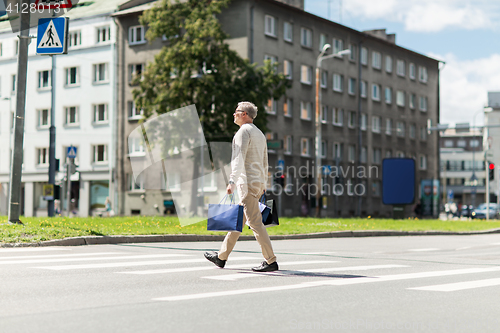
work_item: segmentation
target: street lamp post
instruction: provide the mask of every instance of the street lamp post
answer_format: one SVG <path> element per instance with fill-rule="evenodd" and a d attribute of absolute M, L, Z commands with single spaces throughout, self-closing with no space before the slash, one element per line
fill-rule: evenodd
<path fill-rule="evenodd" d="M 325 59 L 331 58 L 337 56 L 341 56 L 346 54 L 350 54 L 351 51 L 348 49 L 337 52 L 326 56 L 324 55 L 331 46 L 330 44 L 325 44 L 322 50 L 317 59 L 316 70 L 316 81 L 315 79 L 316 87 L 315 103 L 316 105 L 316 116 L 315 120 L 316 132 L 315 144 L 316 158 L 316 168 L 317 172 L 316 174 L 317 182 L 316 205 L 316 217 L 319 217 L 320 213 L 320 202 L 322 189 L 321 182 L 322 178 L 321 159 L 321 139 L 322 135 L 321 130 L 321 121 L 320 117 L 321 103 L 320 76 L 321 63 Z"/>
<path fill-rule="evenodd" d="M 12 151 L 11 153 L 12 147 L 12 132 L 13 126 L 12 107 L 12 96 L 10 97 L 4 97 L 3 100 L 9 100 L 8 118 L 10 122 L 9 123 L 9 128 L 8 133 L 9 137 L 8 156 L 9 156 L 8 161 L 8 168 L 9 180 L 10 178 L 10 174 L 12 158 Z M 8 206 L 10 195 L 10 191 L 8 191 L 7 194 L 7 204 Z"/>
<path fill-rule="evenodd" d="M 471 177 L 473 189 L 472 204 L 475 208 L 476 204 L 476 193 L 477 189 L 476 186 L 477 182 L 477 178 L 475 172 L 475 152 L 477 148 L 476 146 L 473 147 L 472 156 L 472 162 L 473 160 L 472 169 L 472 175 Z M 483 110 L 479 110 L 481 111 L 476 112 L 473 117 L 473 127 L 472 125 L 473 132 L 476 128 L 475 127 L 475 123 L 476 117 L 477 115 L 483 112 Z"/>

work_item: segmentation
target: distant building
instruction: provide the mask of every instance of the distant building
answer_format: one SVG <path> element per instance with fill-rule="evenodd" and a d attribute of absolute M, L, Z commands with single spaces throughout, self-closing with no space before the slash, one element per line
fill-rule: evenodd
<path fill-rule="evenodd" d="M 440 146 L 441 178 L 442 189 L 441 193 L 444 203 L 449 202 L 454 202 L 457 204 L 472 205 L 476 206 L 485 201 L 485 183 L 486 173 L 482 143 L 483 138 L 481 131 L 475 130 L 461 133 L 457 132 L 453 129 L 448 129 L 441 135 Z"/>
<path fill-rule="evenodd" d="M 488 154 L 490 156 L 486 159 L 490 162 L 493 162 L 495 166 L 494 179 L 490 184 L 491 202 L 500 202 L 500 197 L 499 193 L 500 187 L 499 182 L 500 184 L 500 92 L 488 92 L 488 103 L 484 110 L 484 123 L 489 126 L 484 130 L 484 139 L 485 149 L 489 149 Z"/>
<path fill-rule="evenodd" d="M 325 43 L 332 44 L 328 53 L 349 49 L 352 54 L 323 61 L 321 77 L 322 101 L 321 117 L 322 127 L 321 162 L 329 170 L 338 170 L 337 178 L 326 174 L 323 183 L 322 216 L 392 216 L 392 206 L 383 206 L 381 198 L 381 164 L 384 157 L 410 157 L 416 160 L 417 189 L 421 179 L 439 179 L 439 151 L 437 133 L 428 134 L 426 129 L 429 118 L 435 125 L 439 118 L 439 61 L 397 45 L 395 34 L 386 34 L 384 29 L 361 32 L 303 11 L 303 1 L 267 1 L 235 0 L 219 16 L 222 27 L 230 34 L 229 45 L 243 57 L 260 64 L 267 59 L 278 63 L 278 70 L 289 76 L 293 86 L 281 100 L 270 100 L 266 109 L 269 132 L 265 134 L 269 140 L 283 140 L 283 149 L 269 150 L 271 171 L 268 193 L 277 187 L 272 173 L 280 160 L 285 163 L 285 191 L 281 192 L 282 215 L 314 215 L 315 198 L 300 190 L 315 184 L 316 180 L 312 171 L 315 159 L 315 82 L 314 74 L 317 58 Z M 122 5 L 116 15 L 119 32 L 118 55 L 121 71 L 118 105 L 119 115 L 119 143 L 126 144 L 124 140 L 137 125 L 135 117 L 140 117 L 140 111 L 133 108 L 131 90 L 127 82 L 128 73 L 135 73 L 168 42 L 157 40 L 151 44 L 131 38 L 148 28 L 139 26 L 138 16 L 154 2 L 134 0 Z M 130 158 L 124 145 L 118 152 L 118 170 L 121 198 L 120 213 L 152 213 L 152 207 L 170 199 L 170 193 L 156 190 L 150 192 L 129 180 L 131 176 Z M 348 194 L 347 183 L 362 185 L 363 190 L 360 196 Z M 373 171 L 369 177 L 359 177 L 351 171 L 360 167 Z M 211 188 L 213 194 L 225 189 L 219 185 Z M 305 172 L 293 174 L 302 167 Z"/>

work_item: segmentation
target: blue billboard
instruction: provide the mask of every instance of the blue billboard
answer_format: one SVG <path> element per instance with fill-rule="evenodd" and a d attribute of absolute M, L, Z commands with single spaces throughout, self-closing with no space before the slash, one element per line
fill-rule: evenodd
<path fill-rule="evenodd" d="M 382 198 L 383 204 L 390 205 L 398 205 L 413 204 L 415 199 L 416 178 L 415 171 L 415 160 L 412 158 L 385 158 L 382 163 Z"/>

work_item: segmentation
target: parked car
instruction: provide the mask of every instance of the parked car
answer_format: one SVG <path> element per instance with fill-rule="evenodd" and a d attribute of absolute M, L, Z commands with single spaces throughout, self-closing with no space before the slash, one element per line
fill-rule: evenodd
<path fill-rule="evenodd" d="M 460 215 L 461 217 L 465 217 L 469 218 L 472 217 L 472 214 L 474 210 L 474 206 L 472 205 L 462 205 Z"/>
<path fill-rule="evenodd" d="M 486 219 L 487 205 L 488 204 L 484 203 L 478 206 L 472 213 L 472 218 L 477 219 Z M 489 218 L 493 219 L 497 219 L 499 216 L 499 209 L 498 205 L 494 203 L 490 203 L 489 206 Z"/>

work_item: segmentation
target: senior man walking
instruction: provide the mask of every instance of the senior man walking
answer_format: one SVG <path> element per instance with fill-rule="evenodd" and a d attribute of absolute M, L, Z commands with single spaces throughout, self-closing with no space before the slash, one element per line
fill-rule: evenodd
<path fill-rule="evenodd" d="M 234 136 L 232 146 L 231 173 L 227 193 L 232 195 L 236 187 L 240 198 L 240 203 L 244 208 L 244 220 L 251 228 L 257 241 L 261 247 L 262 253 L 265 259 L 260 266 L 251 269 L 257 272 L 266 272 L 275 271 L 279 269 L 269 236 L 262 222 L 262 216 L 258 204 L 260 196 L 264 193 L 268 176 L 268 160 L 266 136 L 252 123 L 257 115 L 257 107 L 251 102 L 239 102 L 233 115 L 234 122 L 241 127 Z M 205 257 L 219 267 L 223 268 L 241 233 L 242 232 L 229 232 L 226 236 L 219 252 L 206 252 Z"/>

